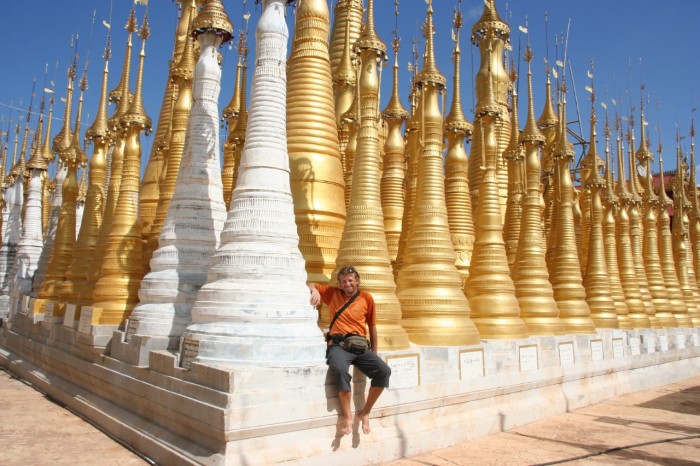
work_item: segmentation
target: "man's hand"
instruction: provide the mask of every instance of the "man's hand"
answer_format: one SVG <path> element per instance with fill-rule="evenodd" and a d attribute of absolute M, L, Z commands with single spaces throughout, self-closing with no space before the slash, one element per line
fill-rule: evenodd
<path fill-rule="evenodd" d="M 321 303 L 321 298 L 320 293 L 313 282 L 306 285 L 309 287 L 311 293 L 310 296 L 310 304 L 314 306 L 316 306 Z"/>

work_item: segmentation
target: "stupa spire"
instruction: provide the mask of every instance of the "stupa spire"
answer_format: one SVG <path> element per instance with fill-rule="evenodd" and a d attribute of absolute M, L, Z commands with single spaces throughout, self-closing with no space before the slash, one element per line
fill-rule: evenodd
<path fill-rule="evenodd" d="M 593 77 L 591 72 L 591 89 L 590 142 L 588 172 L 585 177 L 583 192 L 587 194 L 583 211 L 587 226 L 584 245 L 585 253 L 588 259 L 583 274 L 583 284 L 586 291 L 586 300 L 589 306 L 592 320 L 597 328 L 619 328 L 618 315 L 613 295 L 605 254 L 605 244 L 603 234 L 603 207 L 601 191 L 605 189 L 606 182 L 601 176 L 596 147 L 597 141 L 596 135 L 595 91 Z"/>
<path fill-rule="evenodd" d="M 522 201 L 525 194 L 524 165 L 524 151 L 519 139 L 520 132 L 518 118 L 517 75 L 515 71 L 515 64 L 513 60 L 510 71 L 511 77 L 512 112 L 510 141 L 504 152 L 503 157 L 507 164 L 508 172 L 508 195 L 503 228 L 506 251 L 509 266 L 512 272 L 514 267 L 518 246 L 518 240 L 520 233 L 522 210 Z"/>
<path fill-rule="evenodd" d="M 595 329 L 585 297 L 576 242 L 573 209 L 573 188 L 569 168 L 575 153 L 571 144 L 568 140 L 566 125 L 566 82 L 562 74 L 560 115 L 559 116 L 559 138 L 552 154 L 554 171 L 555 195 L 559 198 L 554 207 L 557 211 L 553 214 L 555 221 L 552 225 L 554 232 L 550 240 L 554 240 L 550 268 L 550 279 L 560 312 L 560 317 L 567 333 L 579 334 L 592 333 Z"/>
<path fill-rule="evenodd" d="M 467 121 L 462 109 L 461 97 L 461 69 L 460 32 L 463 25 L 463 16 L 460 9 L 455 8 L 453 18 L 454 34 L 453 61 L 454 65 L 453 82 L 453 92 L 451 110 L 445 120 L 443 130 L 447 140 L 447 151 L 445 157 L 445 199 L 451 236 L 456 255 L 456 265 L 464 285 L 469 275 L 469 267 L 475 238 L 475 234 L 471 202 L 468 183 L 468 160 L 464 144 L 465 140 L 471 141 L 473 133 L 473 125 Z"/>
<path fill-rule="evenodd" d="M 676 272 L 673 256 L 672 237 L 670 229 L 670 218 L 667 207 L 671 202 L 668 198 L 665 189 L 665 175 L 663 169 L 663 147 L 660 141 L 658 147 L 660 183 L 658 197 L 658 239 L 659 259 L 664 280 L 668 293 L 673 315 L 675 319 L 675 327 L 687 327 L 692 326 L 692 322 L 688 314 L 688 310 L 683 297 Z M 661 324 L 666 326 L 665 321 Z"/>
<path fill-rule="evenodd" d="M 534 111 L 531 64 L 534 55 L 528 43 L 524 56 L 528 67 L 528 113 L 525 129 L 519 137 L 519 142 L 523 145 L 525 164 L 525 192 L 522 203 L 522 217 L 517 251 L 512 275 L 515 288 L 515 294 L 521 310 L 520 316 L 531 335 L 555 335 L 564 333 L 564 329 L 559 317 L 559 311 L 553 293 L 546 264 L 541 215 L 542 195 L 540 191 L 540 157 L 545 138 L 536 125 Z"/>
<path fill-rule="evenodd" d="M 632 196 L 629 191 L 625 175 L 625 156 L 622 139 L 621 119 L 616 117 L 615 128 L 617 134 L 616 141 L 617 167 L 618 176 L 616 188 L 616 193 L 620 203 L 616 218 L 617 229 L 616 233 L 619 274 L 628 309 L 628 316 L 629 320 L 620 318 L 620 328 L 626 329 L 635 328 L 648 328 L 649 324 L 636 275 L 632 253 L 630 234 L 629 206 L 631 202 Z"/>
<path fill-rule="evenodd" d="M 384 147 L 384 167 L 381 178 L 380 196 L 382 205 L 387 246 L 392 266 L 395 262 L 398 252 L 398 246 L 401 232 L 404 207 L 404 186 L 406 175 L 404 153 L 405 145 L 402 130 L 403 123 L 408 119 L 408 113 L 401 101 L 399 93 L 399 59 L 400 39 L 398 35 L 398 9 L 399 1 L 395 0 L 395 27 L 392 45 L 394 52 L 393 79 L 392 94 L 387 105 L 381 115 L 387 125 L 387 135 Z"/>
<path fill-rule="evenodd" d="M 605 169 L 604 190 L 602 194 L 603 209 L 602 226 L 603 232 L 604 254 L 610 287 L 611 296 L 614 302 L 617 318 L 628 319 L 628 309 L 619 275 L 616 230 L 616 213 L 619 206 L 619 200 L 615 192 L 614 180 L 611 167 L 610 146 L 611 130 L 606 103 L 606 111 L 604 127 L 605 145 Z"/>
<path fill-rule="evenodd" d="M 689 207 L 685 194 L 685 164 L 682 158 L 680 143 L 680 130 L 677 130 L 676 142 L 676 176 L 673 185 L 674 197 L 673 201 L 674 211 L 674 220 L 672 230 L 672 244 L 675 267 L 680 289 L 686 305 L 688 316 L 692 322 L 698 318 L 697 301 L 697 289 L 693 290 L 689 274 L 690 262 L 688 258 L 688 234 L 686 227 L 688 220 L 687 211 Z"/>
<path fill-rule="evenodd" d="M 40 286 L 38 293 L 38 298 L 43 301 L 35 305 L 34 313 L 43 314 L 46 304 L 49 300 L 54 303 L 53 312 L 53 318 L 60 323 L 65 312 L 65 305 L 59 305 L 62 299 L 61 292 L 68 278 L 66 274 L 70 265 L 76 240 L 76 204 L 79 192 L 79 183 L 77 173 L 79 166 L 87 159 L 80 144 L 80 133 L 84 94 L 88 87 L 86 75 L 87 67 L 86 61 L 85 71 L 79 82 L 80 91 L 73 135 L 69 149 L 62 148 L 63 152 L 59 152 L 67 169 L 65 179 L 61 186 L 55 189 L 61 189 L 62 195 L 62 202 L 58 216 L 58 220 L 53 245 L 43 281 Z M 46 319 L 47 324 L 54 323 L 53 321 Z M 73 290 L 71 282 L 68 287 Z"/>
<path fill-rule="evenodd" d="M 86 132 L 85 137 L 93 146 L 93 153 L 89 163 L 89 178 L 85 200 L 83 217 L 74 249 L 73 257 L 69 268 L 65 275 L 71 279 L 73 289 L 64 290 L 64 300 L 77 306 L 74 315 L 75 320 L 79 321 L 81 308 L 85 303 L 80 298 L 92 292 L 88 275 L 91 258 L 94 252 L 102 220 L 105 201 L 106 154 L 110 141 L 107 112 L 109 61 L 111 57 L 111 30 L 108 31 L 104 55 L 105 62 L 103 71 L 100 98 L 98 109 L 94 122 Z M 87 168 L 83 170 L 84 175 Z"/>
<path fill-rule="evenodd" d="M 483 172 L 481 168 L 482 144 L 482 131 L 478 128 L 481 123 L 476 120 L 480 113 L 477 107 L 484 106 L 483 100 L 490 99 L 489 105 L 501 105 L 501 115 L 498 126 L 494 128 L 496 148 L 496 168 L 499 203 L 503 220 L 508 194 L 508 176 L 507 169 L 503 156 L 503 152 L 508 145 L 512 128 L 508 111 L 508 93 L 510 86 L 510 78 L 504 67 L 503 58 L 504 50 L 510 39 L 510 28 L 500 17 L 496 9 L 495 0 L 485 0 L 482 16 L 472 27 L 472 43 L 479 47 L 480 61 L 480 66 L 476 76 L 476 100 L 475 131 L 469 159 L 469 186 L 472 199 L 472 209 L 476 209 L 478 205 L 480 182 Z M 491 91 L 487 90 L 490 85 Z"/>
<path fill-rule="evenodd" d="M 642 190 L 638 187 L 638 177 L 637 164 L 634 154 L 634 127 L 630 119 L 628 142 L 628 147 L 626 153 L 628 159 L 629 167 L 630 198 L 629 200 L 630 238 L 632 254 L 637 281 L 640 291 L 646 314 L 652 328 L 660 326 L 655 320 L 655 310 L 644 265 L 643 252 L 643 242 L 642 199 L 640 194 Z M 643 131 L 644 122 L 642 118 L 642 133 Z"/>
<path fill-rule="evenodd" d="M 700 204 L 698 201 L 695 158 L 695 133 L 694 116 L 691 121 L 690 134 L 690 167 L 689 184 L 691 207 L 689 210 L 689 225 L 690 241 L 692 246 L 693 256 L 693 266 L 695 274 L 696 282 L 700 288 Z"/>
<path fill-rule="evenodd" d="M 132 50 L 132 34 L 138 30 L 138 26 L 135 15 L 135 6 L 132 6 L 125 28 L 127 32 L 126 48 L 119 86 L 109 94 L 110 100 L 118 102 L 114 113 L 108 120 L 112 149 L 107 152 L 106 171 L 107 192 L 103 212 L 102 221 L 87 275 L 87 280 L 78 297 L 78 302 L 90 307 L 94 302 L 93 295 L 94 286 L 100 276 L 108 240 L 113 224 L 122 180 L 124 156 L 126 144 L 126 127 L 122 119 L 128 110 L 133 96 L 129 88 L 129 80 Z"/>

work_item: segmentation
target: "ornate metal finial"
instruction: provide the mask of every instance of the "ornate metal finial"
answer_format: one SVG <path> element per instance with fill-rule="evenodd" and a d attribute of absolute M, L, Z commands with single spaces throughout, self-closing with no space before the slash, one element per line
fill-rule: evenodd
<path fill-rule="evenodd" d="M 195 38 L 200 34 L 207 32 L 212 32 L 222 37 L 222 44 L 228 42 L 233 36 L 233 26 L 220 0 L 204 0 L 204 3 L 194 22 L 192 34 Z"/>
<path fill-rule="evenodd" d="M 546 139 L 538 127 L 535 119 L 532 83 L 532 78 L 531 63 L 534 57 L 534 54 L 529 42 L 529 35 L 527 27 L 527 19 L 525 29 L 528 36 L 526 48 L 522 58 L 527 62 L 528 70 L 528 114 L 526 124 L 522 134 L 520 135 L 519 140 L 522 143 L 528 141 L 544 144 Z"/>
<path fill-rule="evenodd" d="M 432 1 L 428 0 L 428 5 L 427 16 L 424 28 L 424 32 L 426 39 L 426 49 L 424 59 L 424 65 L 417 78 L 418 82 L 422 84 L 432 83 L 436 85 L 440 91 L 445 90 L 446 79 L 438 69 L 435 61 L 434 44 L 433 38 L 435 31 L 433 20 L 433 14 Z"/>
<path fill-rule="evenodd" d="M 450 112 L 445 120 L 444 130 L 447 132 L 453 132 L 460 133 L 470 139 L 473 132 L 473 126 L 466 118 L 463 111 L 461 103 L 461 89 L 460 68 L 461 52 L 459 46 L 460 34 L 460 30 L 463 26 L 463 17 L 460 10 L 461 4 L 460 0 L 457 7 L 454 8 L 453 17 L 453 22 L 452 39 L 454 43 L 452 58 L 454 65 L 454 71 L 453 88 L 454 88 L 452 105 Z"/>

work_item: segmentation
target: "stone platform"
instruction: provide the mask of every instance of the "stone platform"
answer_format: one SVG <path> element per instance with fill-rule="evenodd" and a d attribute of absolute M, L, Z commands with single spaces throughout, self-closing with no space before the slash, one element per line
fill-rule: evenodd
<path fill-rule="evenodd" d="M 90 347 L 73 327 L 36 323 L 19 313 L 0 330 L 0 363 L 131 446 L 161 464 L 265 464 L 280 463 L 318 465 L 329 463 L 370 464 L 441 448 L 577 409 L 617 396 L 700 375 L 700 346 L 698 329 L 604 331 L 591 335 L 548 337 L 504 341 L 488 340 L 471 347 L 418 347 L 380 354 L 393 367 L 392 387 L 383 394 L 373 412 L 371 435 L 338 436 L 335 386 L 328 382 L 326 366 L 287 369 L 262 369 L 254 367 L 216 368 L 194 363 L 189 370 L 179 367 L 179 354 L 163 351 L 150 352 L 148 366 L 138 367 L 110 357 L 110 346 Z M 365 378 L 356 372 L 354 379 L 356 393 L 366 392 Z M 362 406 L 363 395 L 354 397 L 354 406 Z"/>

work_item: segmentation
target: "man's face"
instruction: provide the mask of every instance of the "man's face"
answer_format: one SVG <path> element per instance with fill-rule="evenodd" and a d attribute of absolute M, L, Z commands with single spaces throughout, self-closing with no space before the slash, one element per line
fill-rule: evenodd
<path fill-rule="evenodd" d="M 347 297 L 354 295 L 357 290 L 359 285 L 359 281 L 355 273 L 348 273 L 340 275 L 339 280 L 339 285 L 342 290 Z"/>

